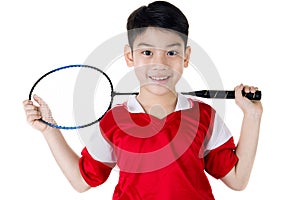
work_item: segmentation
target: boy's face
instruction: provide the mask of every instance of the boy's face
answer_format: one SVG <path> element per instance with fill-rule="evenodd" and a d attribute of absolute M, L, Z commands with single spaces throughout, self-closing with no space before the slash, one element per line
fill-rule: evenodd
<path fill-rule="evenodd" d="M 138 35 L 134 41 L 132 52 L 129 46 L 125 46 L 125 58 L 128 66 L 134 66 L 136 74 L 140 82 L 140 87 L 141 93 L 143 90 L 160 95 L 170 92 L 175 92 L 175 87 L 183 72 L 184 67 L 188 66 L 190 54 L 190 47 L 185 48 L 183 39 L 177 34 L 166 29 L 148 27 L 142 34 Z"/>

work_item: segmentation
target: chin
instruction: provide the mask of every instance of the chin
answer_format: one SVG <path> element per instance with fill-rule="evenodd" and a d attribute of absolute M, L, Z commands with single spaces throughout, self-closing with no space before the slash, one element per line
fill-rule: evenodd
<path fill-rule="evenodd" d="M 166 95 L 171 93 L 176 94 L 175 88 L 173 88 L 175 89 L 171 88 L 161 85 L 149 85 L 144 88 L 144 90 L 145 88 L 148 92 L 153 94 L 154 95 L 161 96 Z"/>

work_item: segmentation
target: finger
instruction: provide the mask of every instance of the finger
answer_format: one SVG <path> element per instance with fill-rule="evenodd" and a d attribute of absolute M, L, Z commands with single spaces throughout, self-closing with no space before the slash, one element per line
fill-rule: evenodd
<path fill-rule="evenodd" d="M 38 107 L 37 107 L 33 105 L 25 105 L 24 108 L 25 111 L 32 110 L 38 110 Z"/>
<path fill-rule="evenodd" d="M 23 103 L 24 107 L 26 105 L 33 105 L 33 102 L 32 101 L 27 99 L 28 100 L 24 100 Z"/>
<path fill-rule="evenodd" d="M 244 86 L 242 85 L 244 84 L 239 84 L 241 85 L 237 85 L 235 88 L 235 90 L 242 90 Z"/>
<path fill-rule="evenodd" d="M 240 99 L 241 98 L 243 97 L 242 92 L 242 91 L 244 87 L 244 86 L 245 85 L 241 84 L 235 87 L 235 97 Z"/>
<path fill-rule="evenodd" d="M 36 114 L 30 114 L 32 115 L 27 115 L 27 119 L 28 123 L 31 123 L 36 120 L 41 119 L 41 116 Z"/>
<path fill-rule="evenodd" d="M 247 85 L 245 85 L 243 89 L 244 92 L 246 93 L 250 93 L 251 91 L 251 87 L 250 87 Z"/>
<path fill-rule="evenodd" d="M 248 89 L 249 93 L 254 93 L 253 90 L 254 92 L 254 88 L 252 86 L 248 86 Z"/>
<path fill-rule="evenodd" d="M 34 110 L 30 109 L 32 110 L 27 110 L 26 113 L 26 115 L 40 115 L 41 117 L 41 112 L 37 110 Z"/>
<path fill-rule="evenodd" d="M 247 93 L 255 93 L 258 89 L 258 87 L 251 86 L 245 85 L 244 88 L 244 92 Z"/>
<path fill-rule="evenodd" d="M 34 94 L 33 97 L 36 102 L 41 106 L 43 106 L 47 105 L 44 100 L 40 97 L 38 95 Z"/>
<path fill-rule="evenodd" d="M 254 93 L 259 89 L 257 87 L 251 86 L 250 88 L 250 92 L 253 93 Z"/>

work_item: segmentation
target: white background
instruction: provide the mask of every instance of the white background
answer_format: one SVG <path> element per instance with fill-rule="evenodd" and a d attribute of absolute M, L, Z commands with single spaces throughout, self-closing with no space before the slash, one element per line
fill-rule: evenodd
<path fill-rule="evenodd" d="M 0 48 L 1 70 L 0 74 L 1 88 L 0 110 L 1 124 L 0 153 L 0 199 L 85 199 L 110 199 L 117 181 L 117 171 L 113 171 L 108 181 L 101 186 L 82 194 L 76 193 L 71 187 L 56 164 L 41 134 L 33 129 L 26 123 L 21 101 L 26 99 L 33 82 L 41 75 L 55 67 L 77 63 L 83 63 L 87 56 L 100 44 L 114 36 L 125 31 L 125 26 L 128 15 L 136 8 L 150 2 L 137 0 L 123 1 L 54 1 L 19 1 L 0 1 Z M 207 53 L 215 64 L 221 76 L 225 88 L 231 89 L 241 82 L 258 86 L 263 92 L 264 115 L 262 120 L 260 140 L 255 164 L 248 187 L 242 192 L 231 191 L 222 182 L 211 179 L 211 183 L 216 199 L 298 199 L 299 195 L 300 164 L 299 159 L 299 96 L 299 74 L 295 72 L 300 65 L 300 32 L 299 23 L 300 15 L 298 2 L 290 0 L 280 1 L 255 0 L 251 1 L 175 1 L 171 1 L 186 14 L 190 24 L 190 38 L 197 42 Z M 226 121 L 237 142 L 242 117 L 241 113 L 233 101 L 227 100 Z M 64 132 L 68 141 L 78 154 L 82 146 L 75 132 Z"/>

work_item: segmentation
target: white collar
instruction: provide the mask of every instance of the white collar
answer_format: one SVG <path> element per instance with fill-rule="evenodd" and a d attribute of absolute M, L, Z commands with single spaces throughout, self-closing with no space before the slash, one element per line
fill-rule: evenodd
<path fill-rule="evenodd" d="M 136 98 L 136 95 L 130 95 L 127 102 L 127 108 L 130 113 L 145 113 L 145 112 L 141 105 Z M 177 103 L 175 109 L 175 111 L 177 111 L 189 109 L 191 108 L 191 104 L 189 100 L 183 95 L 178 93 Z"/>

